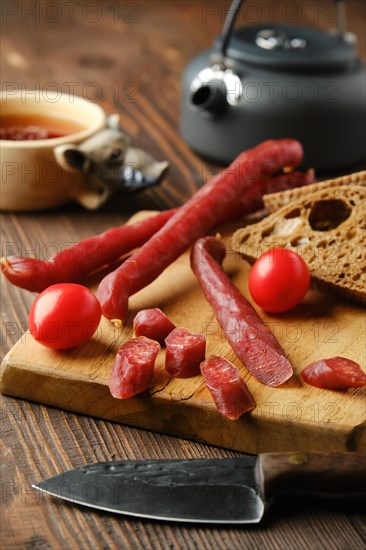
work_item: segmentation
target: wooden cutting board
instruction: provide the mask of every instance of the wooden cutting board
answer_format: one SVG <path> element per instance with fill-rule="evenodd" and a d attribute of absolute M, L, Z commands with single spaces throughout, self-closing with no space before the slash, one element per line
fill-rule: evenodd
<path fill-rule="evenodd" d="M 102 319 L 99 329 L 92 339 L 78 349 L 62 352 L 58 352 L 41 347 L 27 331 L 5 357 L 1 366 L 1 391 L 5 394 L 88 415 L 178 436 L 249 453 L 300 450 L 366 450 L 366 388 L 339 392 L 317 389 L 302 383 L 299 374 L 305 365 L 317 359 L 339 355 L 355 360 L 365 369 L 366 360 L 366 311 L 314 291 L 309 291 L 303 303 L 287 314 L 272 316 L 259 312 L 278 338 L 294 367 L 295 376 L 281 388 L 266 387 L 254 379 L 236 357 L 229 345 L 189 266 L 189 254 L 185 253 L 153 283 L 130 299 L 130 314 L 123 329 L 116 329 L 107 319 Z M 141 308 L 160 307 L 177 326 L 185 327 L 194 332 L 203 332 L 207 337 L 207 355 L 218 354 L 226 357 L 237 365 L 257 404 L 257 409 L 235 421 L 227 420 L 217 412 L 201 376 L 183 380 L 172 379 L 164 369 L 164 349 L 159 354 L 151 390 L 133 398 L 122 400 L 114 399 L 109 392 L 108 381 L 117 349 L 132 336 L 132 318 Z M 248 296 L 247 281 L 249 266 L 230 249 L 230 233 L 225 235 L 228 251 L 225 267 L 235 284 Z M 139 218 L 149 214 L 140 212 Z"/>

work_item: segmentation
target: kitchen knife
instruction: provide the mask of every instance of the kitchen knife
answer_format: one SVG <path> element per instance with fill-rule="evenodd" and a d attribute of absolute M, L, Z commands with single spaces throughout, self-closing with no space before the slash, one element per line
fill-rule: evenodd
<path fill-rule="evenodd" d="M 68 501 L 98 509 L 133 516 L 172 521 L 231 524 L 250 524 L 259 522 L 268 506 L 279 496 L 298 491 L 325 497 L 357 497 L 366 498 L 366 454 L 356 453 L 316 453 L 294 452 L 290 453 L 271 453 L 241 458 L 219 459 L 129 460 L 97 463 L 74 469 L 33 485 L 36 489 Z"/>

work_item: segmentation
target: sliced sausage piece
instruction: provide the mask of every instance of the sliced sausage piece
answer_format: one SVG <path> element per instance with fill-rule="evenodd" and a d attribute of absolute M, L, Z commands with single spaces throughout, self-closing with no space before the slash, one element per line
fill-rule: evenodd
<path fill-rule="evenodd" d="M 212 396 L 218 411 L 224 416 L 230 419 L 234 420 L 238 418 L 243 414 L 255 408 L 255 402 L 248 388 L 240 376 L 238 369 L 229 361 L 222 357 L 213 355 L 201 363 L 200 369 L 205 381 L 206 385 Z"/>
<path fill-rule="evenodd" d="M 253 375 L 263 384 L 276 387 L 282 384 L 292 376 L 293 370 L 281 346 L 271 331 L 265 325 L 251 304 L 232 283 L 224 271 L 221 265 L 226 253 L 225 244 L 213 237 L 207 237 L 198 240 L 193 246 L 191 256 L 191 266 L 201 285 L 204 295 L 213 308 L 217 319 L 235 353 Z"/>
<path fill-rule="evenodd" d="M 133 328 L 135 336 L 143 336 L 157 341 L 162 345 L 164 345 L 165 339 L 171 331 L 175 329 L 175 326 L 163 312 L 160 308 L 152 308 L 150 309 L 142 310 L 137 313 L 133 321 Z"/>
<path fill-rule="evenodd" d="M 332 358 L 319 360 L 305 367 L 301 374 L 304 381 L 310 385 L 321 388 L 335 390 L 345 390 L 351 388 L 366 386 L 366 375 L 362 370 L 359 364 L 352 360 L 338 356 Z"/>
<path fill-rule="evenodd" d="M 109 387 L 112 395 L 117 398 L 122 399 L 131 397 L 149 388 L 152 380 L 155 361 L 160 349 L 159 343 L 144 337 L 132 338 L 127 342 L 118 350 L 109 383 Z"/>
<path fill-rule="evenodd" d="M 196 334 L 190 333 L 186 328 L 175 328 L 165 340 L 166 348 L 165 368 L 170 375 L 179 378 L 187 378 L 200 374 L 200 363 L 205 359 L 206 337 L 202 334 Z"/>

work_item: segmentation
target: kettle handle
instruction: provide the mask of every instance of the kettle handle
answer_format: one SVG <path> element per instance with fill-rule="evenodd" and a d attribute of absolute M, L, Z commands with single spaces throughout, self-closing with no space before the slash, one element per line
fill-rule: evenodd
<path fill-rule="evenodd" d="M 230 41 L 233 28 L 239 12 L 244 0 L 233 0 L 233 1 L 229 8 L 224 24 L 222 32 L 222 38 L 219 53 L 222 60 L 226 57 L 226 52 Z M 344 35 L 346 32 L 346 12 L 345 7 L 344 0 L 334 0 L 337 6 L 337 33 L 340 35 Z"/>

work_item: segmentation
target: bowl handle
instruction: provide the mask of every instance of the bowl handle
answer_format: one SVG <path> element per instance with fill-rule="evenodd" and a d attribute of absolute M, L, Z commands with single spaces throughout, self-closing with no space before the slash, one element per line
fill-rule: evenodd
<path fill-rule="evenodd" d="M 94 210 L 100 207 L 106 200 L 106 196 L 96 191 L 89 188 L 83 176 L 84 169 L 86 168 L 89 161 L 83 152 L 79 148 L 76 144 L 68 143 L 66 144 L 59 145 L 54 148 L 54 155 L 57 162 L 62 169 L 75 174 L 75 184 L 70 187 L 69 198 L 79 203 L 80 205 L 89 210 Z"/>

